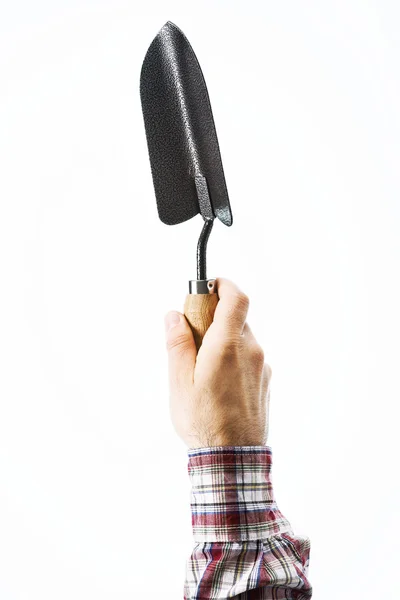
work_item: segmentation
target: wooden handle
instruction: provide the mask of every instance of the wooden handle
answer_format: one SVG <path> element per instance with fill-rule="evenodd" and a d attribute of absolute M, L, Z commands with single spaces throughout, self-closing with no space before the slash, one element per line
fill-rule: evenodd
<path fill-rule="evenodd" d="M 199 350 L 206 332 L 213 320 L 214 313 L 219 299 L 217 293 L 211 293 L 209 294 L 188 294 L 185 301 L 184 314 L 189 323 L 193 333 L 197 350 Z"/>

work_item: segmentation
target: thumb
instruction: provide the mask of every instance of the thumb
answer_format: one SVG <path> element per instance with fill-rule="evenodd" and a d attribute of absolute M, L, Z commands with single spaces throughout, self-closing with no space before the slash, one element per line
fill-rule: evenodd
<path fill-rule="evenodd" d="M 168 354 L 170 381 L 171 385 L 192 385 L 193 381 L 193 374 L 196 361 L 197 352 L 193 334 L 187 321 L 184 315 L 176 311 L 171 311 L 165 316 L 166 343 Z"/>

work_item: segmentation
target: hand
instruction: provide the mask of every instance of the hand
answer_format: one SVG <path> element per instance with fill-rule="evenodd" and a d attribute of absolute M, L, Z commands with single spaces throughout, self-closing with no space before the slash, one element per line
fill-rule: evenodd
<path fill-rule="evenodd" d="M 197 355 L 192 330 L 183 314 L 173 311 L 166 315 L 167 344 L 169 368 L 170 400 L 170 411 L 173 424 L 178 434 L 189 448 L 217 446 L 250 446 L 266 444 L 268 434 L 269 388 L 271 369 L 264 361 L 264 353 L 254 337 L 246 321 L 249 299 L 235 284 L 226 279 L 218 278 L 216 284 L 219 301 L 216 308 L 213 322 L 204 337 L 203 342 Z"/>

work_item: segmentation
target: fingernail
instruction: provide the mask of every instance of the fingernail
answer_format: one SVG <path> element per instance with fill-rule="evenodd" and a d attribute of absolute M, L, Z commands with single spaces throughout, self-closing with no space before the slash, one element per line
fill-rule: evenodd
<path fill-rule="evenodd" d="M 172 328 L 177 325 L 180 321 L 180 314 L 177 312 L 171 312 L 166 315 L 165 320 L 165 328 L 166 332 L 167 332 Z"/>

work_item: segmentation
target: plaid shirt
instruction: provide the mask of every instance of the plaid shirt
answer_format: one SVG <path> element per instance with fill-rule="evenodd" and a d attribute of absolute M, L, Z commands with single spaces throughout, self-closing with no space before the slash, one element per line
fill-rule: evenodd
<path fill-rule="evenodd" d="M 188 469 L 192 487 L 191 498 L 192 522 L 195 546 L 187 562 L 184 595 L 184 600 L 220 600 L 230 598 L 245 600 L 276 600 L 280 599 L 305 600 L 312 597 L 312 588 L 307 578 L 310 552 L 310 541 L 308 537 L 295 536 L 288 521 L 278 509 L 274 496 L 271 477 L 272 451 L 269 446 L 227 446 L 192 449 L 188 451 Z"/>

